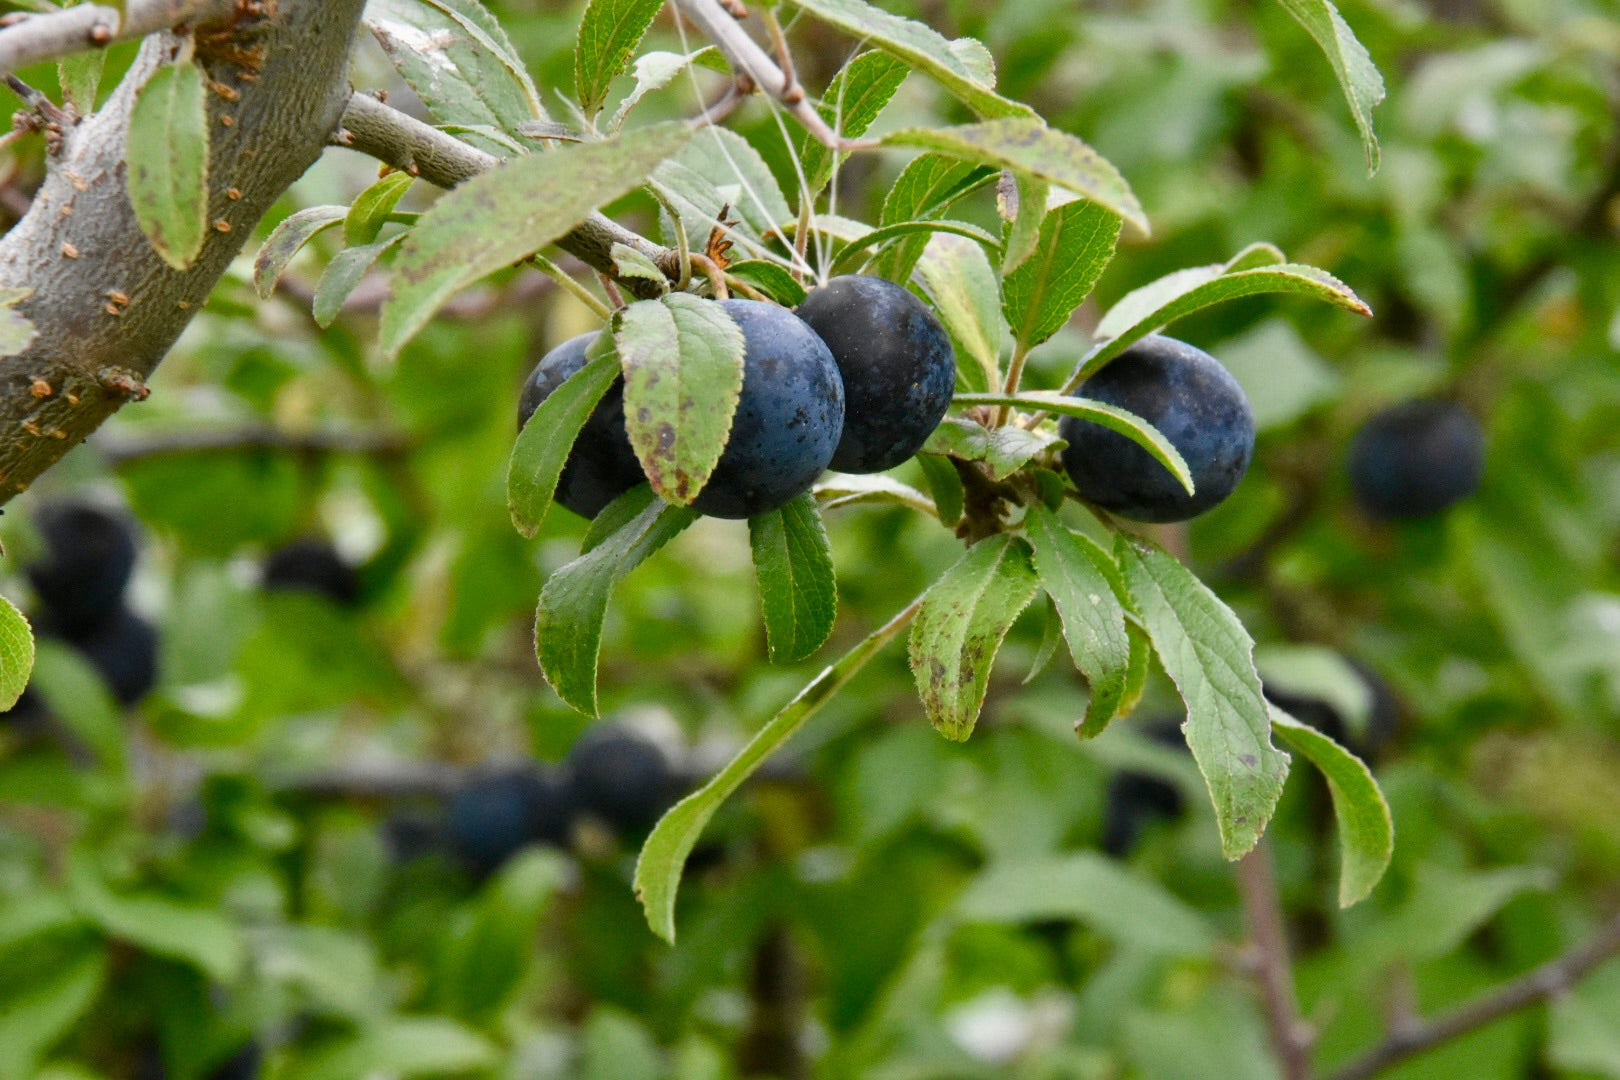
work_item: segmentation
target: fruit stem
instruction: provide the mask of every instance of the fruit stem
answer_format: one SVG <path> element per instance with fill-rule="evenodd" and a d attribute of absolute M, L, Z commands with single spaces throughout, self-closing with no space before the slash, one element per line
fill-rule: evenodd
<path fill-rule="evenodd" d="M 724 300 L 729 298 L 729 292 L 726 281 L 726 276 L 716 262 L 707 256 L 692 252 L 688 257 L 690 264 L 697 267 L 709 281 L 715 299 Z"/>
<path fill-rule="evenodd" d="M 813 195 L 806 189 L 801 195 L 798 220 L 795 230 L 794 241 L 794 257 L 791 272 L 795 280 L 802 283 L 804 279 L 804 271 L 808 266 L 806 254 L 813 216 Z"/>
<path fill-rule="evenodd" d="M 1009 365 L 1002 392 L 1009 395 L 1017 392 L 1029 350 L 1021 339 L 1016 344 Z M 1011 416 L 1013 407 L 1009 404 L 1003 404 L 997 411 L 994 427 L 1006 426 Z"/>

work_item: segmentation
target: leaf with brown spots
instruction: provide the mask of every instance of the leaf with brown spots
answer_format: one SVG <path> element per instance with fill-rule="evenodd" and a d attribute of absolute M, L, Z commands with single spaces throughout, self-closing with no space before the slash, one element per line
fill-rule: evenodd
<path fill-rule="evenodd" d="M 932 724 L 948 738 L 961 742 L 970 736 L 983 705 L 991 670 L 1005 634 L 1036 593 L 1038 582 L 1029 545 L 1021 538 L 1004 534 L 987 538 L 976 544 L 928 590 L 910 636 L 910 662 L 922 702 Z"/>
<path fill-rule="evenodd" d="M 165 262 L 176 270 L 184 270 L 197 258 L 207 233 L 208 165 L 209 143 L 204 83 L 206 78 L 196 63 L 188 62 L 160 67 L 137 93 L 130 119 L 126 156 L 128 193 L 140 228 Z"/>
<path fill-rule="evenodd" d="M 671 293 L 660 298 L 631 304 L 616 316 L 614 337 L 625 379 L 624 401 L 626 425 L 632 446 L 654 490 L 668 502 L 689 505 L 706 484 L 727 443 L 743 382 L 744 337 L 741 330 L 720 304 L 683 293 Z"/>

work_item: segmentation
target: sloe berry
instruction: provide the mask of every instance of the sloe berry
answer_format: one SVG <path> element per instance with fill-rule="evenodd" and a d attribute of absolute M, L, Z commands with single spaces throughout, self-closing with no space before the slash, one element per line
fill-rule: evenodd
<path fill-rule="evenodd" d="M 569 786 L 580 812 L 595 816 L 621 836 L 639 834 L 652 826 L 677 797 L 677 780 L 662 750 L 651 741 L 622 726 L 613 723 L 589 731 L 573 746 L 565 762 Z"/>
<path fill-rule="evenodd" d="M 136 543 L 131 525 L 123 515 L 81 499 L 65 499 L 40 505 L 34 519 L 44 545 L 44 558 L 28 567 L 26 572 L 42 604 L 65 636 L 86 634 L 121 608 L 123 591 L 129 581 L 136 557 Z"/>
<path fill-rule="evenodd" d="M 121 604 L 114 614 L 88 634 L 73 636 L 58 633 L 56 624 L 41 622 L 40 631 L 43 636 L 61 636 L 78 649 L 101 676 L 117 701 L 127 706 L 136 704 L 150 693 L 157 681 L 158 635 L 153 625 Z"/>
<path fill-rule="evenodd" d="M 718 301 L 742 329 L 745 341 L 744 378 L 729 440 L 708 482 L 691 505 L 702 514 L 739 520 L 778 508 L 809 489 L 831 460 L 843 430 L 844 390 L 838 368 L 824 341 L 787 308 L 759 301 L 730 299 Z"/>
<path fill-rule="evenodd" d="M 1184 521 L 1207 511 L 1229 496 L 1245 474 L 1253 453 L 1256 429 L 1247 399 L 1234 377 L 1208 353 L 1175 339 L 1152 334 L 1128 348 L 1079 387 L 1079 395 L 1125 409 L 1155 426 L 1184 457 L 1194 481 L 1196 492 L 1190 496 L 1169 471 L 1142 448 L 1123 435 L 1083 418 L 1064 417 L 1059 432 L 1068 443 L 1061 459 L 1080 496 L 1108 511 L 1139 522 Z"/>
<path fill-rule="evenodd" d="M 810 292 L 796 312 L 827 345 L 841 373 L 845 394 L 844 428 L 830 467 L 847 473 L 870 473 L 889 469 L 912 457 L 923 445 L 947 410 L 956 384 L 955 354 L 948 334 L 932 311 L 907 289 L 883 278 L 865 275 L 838 276 Z"/>
<path fill-rule="evenodd" d="M 444 829 L 452 850 L 479 876 L 490 873 L 520 849 L 534 843 L 565 844 L 571 828 L 572 805 L 566 788 L 539 766 L 523 765 L 484 768 L 471 775 L 449 799 Z"/>
<path fill-rule="evenodd" d="M 554 497 L 556 502 L 582 516 L 593 519 L 610 501 L 646 480 L 625 428 L 623 393 L 623 377 L 616 378 L 583 425 L 561 473 Z M 546 353 L 526 379 L 520 399 L 519 424 L 520 431 L 541 402 L 587 363 L 587 351 L 601 333 L 597 330 L 567 340 Z"/>
<path fill-rule="evenodd" d="M 351 606 L 359 600 L 360 582 L 355 570 L 328 542 L 315 538 L 305 538 L 293 541 L 273 551 L 265 559 L 262 578 L 263 587 L 268 590 L 306 591 L 321 595 L 342 606 Z"/>
<path fill-rule="evenodd" d="M 1451 401 L 1420 399 L 1397 404 L 1373 415 L 1358 433 L 1351 444 L 1349 468 L 1351 487 L 1358 503 L 1375 518 L 1404 519 L 1432 515 L 1473 494 L 1479 487 L 1484 467 L 1485 439 L 1479 423 L 1462 405 Z"/>

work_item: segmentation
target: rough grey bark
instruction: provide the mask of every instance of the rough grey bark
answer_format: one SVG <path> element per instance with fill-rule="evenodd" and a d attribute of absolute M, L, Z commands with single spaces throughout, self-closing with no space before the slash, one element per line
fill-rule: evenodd
<path fill-rule="evenodd" d="M 62 131 L 61 147 L 49 159 L 49 173 L 28 214 L 0 242 L 0 287 L 34 290 L 17 308 L 34 323 L 38 334 L 25 351 L 0 360 L 0 504 L 14 496 L 128 400 L 144 397 L 146 379 L 202 305 L 263 214 L 324 150 L 349 98 L 348 64 L 364 0 L 239 0 L 230 23 L 199 27 L 197 55 L 210 77 L 209 236 L 195 265 L 184 271 L 172 270 L 141 234 L 125 190 L 124 146 L 135 92 L 176 50 L 180 40 L 165 32 L 148 37 L 127 76 L 98 113 Z"/>

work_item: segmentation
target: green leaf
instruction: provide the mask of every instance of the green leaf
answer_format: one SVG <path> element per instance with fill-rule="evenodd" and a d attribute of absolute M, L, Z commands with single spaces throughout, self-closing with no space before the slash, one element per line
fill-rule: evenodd
<path fill-rule="evenodd" d="M 674 805 L 660 820 L 640 850 L 633 883 L 652 931 L 671 945 L 675 941 L 674 906 L 685 861 L 712 815 L 752 774 L 826 702 L 846 686 L 883 647 L 898 635 L 917 613 L 922 601 L 917 599 L 815 677 L 757 732 L 736 756 L 704 786 Z"/>
<path fill-rule="evenodd" d="M 384 176 L 356 198 L 345 218 L 345 242 L 347 246 L 356 247 L 373 243 L 401 199 L 415 180 L 410 174 L 397 170 Z"/>
<path fill-rule="evenodd" d="M 686 293 L 669 293 L 659 299 L 635 302 L 616 314 L 614 338 L 625 379 L 624 404 L 629 440 L 655 492 L 675 505 L 689 505 L 706 484 L 727 443 L 743 383 L 745 342 L 741 329 L 721 305 Z"/>
<path fill-rule="evenodd" d="M 599 1005 L 592 1010 L 581 1031 L 582 1070 L 577 1074 L 581 1080 L 658 1080 L 666 1074 L 658 1043 L 644 1025 L 633 1016 L 611 1006 Z"/>
<path fill-rule="evenodd" d="M 475 1030 L 443 1016 L 390 1016 L 348 1036 L 285 1074 L 292 1080 L 351 1080 L 355 1077 L 383 1075 L 403 1078 L 444 1074 L 464 1074 L 492 1068 L 501 1058 L 496 1046 Z"/>
<path fill-rule="evenodd" d="M 1323 50 L 1342 88 L 1365 149 L 1370 174 L 1376 172 L 1379 164 L 1379 144 L 1373 131 L 1371 112 L 1386 96 L 1382 77 L 1365 47 L 1360 43 L 1331 0 L 1279 0 L 1284 9 L 1305 28 Z"/>
<path fill-rule="evenodd" d="M 996 94 L 979 65 L 963 58 L 962 52 L 952 47 L 953 43 L 922 23 L 887 12 L 862 0 L 790 0 L 795 6 L 853 36 L 870 42 L 936 79 L 950 93 L 980 116 L 999 117 L 1031 117 L 1035 114 L 1029 107 Z"/>
<path fill-rule="evenodd" d="M 977 405 L 1008 405 L 1081 417 L 1125 436 L 1146 450 L 1157 462 L 1165 467 L 1190 494 L 1194 491 L 1194 481 L 1186 462 L 1175 446 L 1147 421 L 1123 409 L 1095 400 L 1076 397 L 1052 391 L 1026 391 L 1016 394 L 960 394 L 953 399 L 953 404 L 966 406 Z"/>
<path fill-rule="evenodd" d="M 70 862 L 69 883 L 73 906 L 107 935 L 143 950 L 189 963 L 213 980 L 229 985 L 238 975 L 247 961 L 247 950 L 238 925 L 213 908 L 184 904 L 156 894 L 118 895 L 106 888 L 87 854 L 77 852 Z"/>
<path fill-rule="evenodd" d="M 984 461 L 993 480 L 1004 479 L 1023 468 L 1035 457 L 1051 449 L 1060 449 L 1065 443 L 1048 430 L 1030 431 L 1015 425 L 989 429 L 974 421 L 961 417 L 946 417 L 931 435 L 921 452 L 957 458 L 967 461 Z"/>
<path fill-rule="evenodd" d="M 1122 222 L 1117 216 L 1102 207 L 1086 201 L 1072 201 L 1047 213 L 1041 224 L 1033 253 L 1014 271 L 1005 277 L 1003 284 L 1003 312 L 1015 338 L 1028 350 L 1042 343 L 1065 325 L 1075 309 L 1087 298 L 1104 268 L 1112 259 Z"/>
<path fill-rule="evenodd" d="M 662 51 L 651 51 L 637 58 L 632 65 L 631 74 L 635 84 L 631 91 L 621 100 L 607 126 L 609 132 L 618 131 L 631 111 L 646 95 L 665 86 L 700 57 L 714 51 L 712 46 L 687 54 L 681 54 Z"/>
<path fill-rule="evenodd" d="M 1108 339 L 1094 348 L 1082 361 L 1068 385 L 1073 388 L 1140 339 L 1193 312 L 1227 300 L 1262 294 L 1295 294 L 1319 299 L 1366 317 L 1372 311 L 1345 283 L 1314 267 L 1287 263 L 1230 271 L 1227 263 L 1178 271 L 1126 295 L 1105 314 L 1096 331 L 1098 339 Z"/>
<path fill-rule="evenodd" d="M 622 243 L 614 242 L 610 249 L 610 254 L 619 278 L 638 278 L 654 282 L 662 292 L 668 292 L 670 285 L 669 280 L 653 259 L 640 251 Z"/>
<path fill-rule="evenodd" d="M 1126 691 L 1130 661 L 1130 643 L 1126 623 L 1126 613 L 1117 590 L 1119 572 L 1109 555 L 1088 538 L 1064 528 L 1053 511 L 1038 503 L 1026 513 L 1025 527 L 1034 549 L 1034 565 L 1042 588 L 1051 598 L 1062 621 L 1063 634 L 1076 667 L 1084 674 L 1092 694 L 1083 720 L 1075 724 L 1079 735 L 1096 737 L 1119 712 Z"/>
<path fill-rule="evenodd" d="M 812 490 L 825 510 L 860 504 L 882 504 L 907 506 L 936 517 L 938 510 L 931 500 L 919 490 L 884 473 L 866 474 L 848 474 L 832 472 L 816 482 Z"/>
<path fill-rule="evenodd" d="M 442 196 L 409 233 L 393 266 L 394 292 L 382 310 L 381 343 L 385 354 L 393 357 L 453 294 L 466 285 L 534 253 L 564 235 L 599 206 L 639 186 L 662 160 L 679 150 L 691 135 L 684 124 L 672 123 L 641 129 L 601 142 L 571 145 L 507 162 L 468 181 Z"/>
<path fill-rule="evenodd" d="M 43 699 L 51 714 L 108 765 L 120 769 L 126 759 L 128 735 L 120 708 L 103 679 L 82 653 L 67 644 L 47 638 L 39 644 L 34 658 L 33 687 Z"/>
<path fill-rule="evenodd" d="M 1038 118 L 1009 118 L 943 128 L 912 128 L 893 132 L 882 139 L 884 145 L 917 148 L 1029 175 L 1089 200 L 1137 227 L 1144 234 L 1149 232 L 1148 222 L 1138 200 L 1116 168 L 1092 148 L 1074 136 L 1045 126 Z"/>
<path fill-rule="evenodd" d="M 955 526 L 962 516 L 965 493 L 960 475 L 953 464 L 942 455 L 920 453 L 916 459 L 923 471 L 939 519 L 945 526 Z"/>
<path fill-rule="evenodd" d="M 1057 920 L 1076 920 L 1095 927 L 1107 937 L 1154 954 L 1185 956 L 1209 956 L 1220 938 L 1204 917 L 1153 881 L 1136 876 L 1105 857 L 1091 852 L 1077 852 L 1033 860 L 993 864 L 974 878 L 953 904 L 950 917 L 958 922 L 1019 924 Z"/>
<path fill-rule="evenodd" d="M 536 649 L 542 672 L 564 702 L 590 716 L 597 715 L 596 673 L 603 621 L 611 586 L 689 525 L 698 515 L 692 510 L 653 500 L 624 526 L 604 538 L 579 557 L 550 575 L 540 593 L 536 625 Z M 615 501 L 638 499 L 635 490 Z"/>
<path fill-rule="evenodd" d="M 367 25 L 402 78 L 421 99 L 438 123 L 469 126 L 487 125 L 509 134 L 516 134 L 518 126 L 528 121 L 549 119 L 523 63 L 497 20 L 475 0 L 368 0 L 364 17 Z"/>
<path fill-rule="evenodd" d="M 403 240 L 406 234 L 400 233 L 382 241 L 346 248 L 330 262 L 317 285 L 312 306 L 312 315 L 319 327 L 328 327 L 337 317 L 347 299 L 369 270 L 383 254 Z"/>
<path fill-rule="evenodd" d="M 1418 865 L 1406 900 L 1392 912 L 1382 913 L 1366 926 L 1365 932 L 1346 938 L 1350 958 L 1357 970 L 1370 976 L 1380 972 L 1385 965 L 1397 962 L 1415 963 L 1453 953 L 1515 897 L 1529 890 L 1547 890 L 1553 883 L 1553 875 L 1547 868 L 1535 866 L 1502 866 L 1487 870 L 1465 870 L 1427 862 Z"/>
<path fill-rule="evenodd" d="M 807 292 L 803 284 L 793 277 L 792 273 L 780 264 L 763 260 L 744 260 L 730 265 L 727 269 L 728 276 L 739 279 L 762 291 L 783 306 L 796 307 L 804 301 Z"/>
<path fill-rule="evenodd" d="M 532 946 L 542 917 L 553 897 L 569 878 L 569 866 L 559 854 L 531 848 L 514 856 L 502 866 L 445 941 L 445 985 L 455 1013 L 469 1019 L 483 1019 L 496 1012 L 512 996 L 537 957 Z"/>
<path fill-rule="evenodd" d="M 61 58 L 57 64 L 59 82 L 65 99 L 71 104 L 81 117 L 89 116 L 94 112 L 107 54 L 105 49 L 90 49 Z"/>
<path fill-rule="evenodd" d="M 569 377 L 540 403 L 518 436 L 509 461 L 507 480 L 507 501 L 513 524 L 524 537 L 534 538 L 545 519 L 573 443 L 599 401 L 620 374 L 619 364 L 607 334 L 592 346 L 596 354 L 578 371 Z"/>
<path fill-rule="evenodd" d="M 948 738 L 960 742 L 970 735 L 981 710 L 996 655 L 1007 631 L 1036 593 L 1038 582 L 1028 545 L 1020 538 L 1003 534 L 980 540 L 927 591 L 909 640 L 909 659 L 925 711 L 936 728 Z"/>
<path fill-rule="evenodd" d="M 999 174 L 996 169 L 935 154 L 922 154 L 908 163 L 886 195 L 880 218 L 882 226 L 942 217 L 958 199 L 994 181 Z M 892 281 L 906 282 L 927 242 L 927 237 L 918 235 L 899 240 L 881 254 L 871 271 Z"/>
<path fill-rule="evenodd" d="M 814 496 L 806 492 L 778 509 L 749 518 L 750 541 L 756 569 L 770 657 L 773 662 L 793 662 L 811 655 L 825 643 L 833 628 L 837 610 L 837 590 L 830 546 Z"/>
<path fill-rule="evenodd" d="M 740 217 L 758 238 L 765 236 L 796 220 L 774 174 L 758 150 L 742 136 L 726 128 L 710 126 L 697 133 L 672 164 L 683 165 L 703 178 L 732 209 L 731 217 Z M 695 248 L 700 248 L 714 222 L 711 218 L 700 231 L 691 231 L 689 238 Z"/>
<path fill-rule="evenodd" d="M 1044 219 L 1051 191 L 1048 184 L 1027 174 L 1003 172 L 997 186 L 997 209 L 1006 223 L 1003 242 L 1004 254 L 1001 269 L 1004 276 L 1012 273 L 1024 263 L 1033 252 L 1039 238 L 1040 225 Z"/>
<path fill-rule="evenodd" d="M 1272 729 L 1285 742 L 1317 767 L 1327 781 L 1340 832 L 1341 864 L 1339 906 L 1350 907 L 1366 897 L 1386 872 L 1392 857 L 1394 837 L 1389 807 L 1366 765 L 1327 736 L 1273 706 L 1270 710 Z"/>
<path fill-rule="evenodd" d="M 989 255 L 999 258 L 1002 251 L 1001 243 L 996 237 L 980 227 L 964 222 L 939 220 L 935 219 L 903 222 L 882 226 L 847 244 L 833 261 L 828 273 L 832 276 L 853 271 L 858 262 L 873 257 L 866 252 L 900 238 L 918 234 L 946 233 L 966 238 L 980 244 Z"/>
<path fill-rule="evenodd" d="M 37 331 L 32 322 L 16 310 L 16 305 L 35 294 L 33 288 L 12 287 L 0 289 L 0 357 L 15 355 L 25 350 L 35 338 Z"/>
<path fill-rule="evenodd" d="M 1232 610 L 1178 561 L 1148 542 L 1118 535 L 1117 560 L 1122 569 L 1130 595 L 1163 666 L 1187 706 L 1188 716 L 1183 731 L 1211 794 L 1224 853 L 1229 860 L 1239 858 L 1256 844 L 1273 812 L 1287 774 L 1288 757 L 1271 745 L 1269 712 L 1252 659 L 1252 641 Z"/>
<path fill-rule="evenodd" d="M 925 292 L 956 345 L 959 357 L 964 354 L 975 363 L 958 365 L 958 373 L 964 384 L 977 389 L 999 389 L 1001 352 L 1006 330 L 1002 316 L 999 277 L 977 242 L 944 232 L 930 238 L 916 266 Z"/>
<path fill-rule="evenodd" d="M 208 228 L 208 173 L 209 139 L 205 92 L 206 76 L 198 65 L 190 62 L 164 65 L 137 91 L 130 117 L 126 148 L 127 188 L 139 227 L 159 254 L 173 269 L 186 270 L 200 253 Z"/>
<path fill-rule="evenodd" d="M 582 109 L 588 117 L 594 117 L 603 105 L 613 79 L 622 73 L 663 4 L 663 0 L 590 0 L 580 22 L 574 59 L 576 92 Z"/>
<path fill-rule="evenodd" d="M 834 77 L 817 109 L 829 126 L 843 138 L 854 139 L 864 135 L 893 97 L 911 70 L 905 63 L 882 51 L 868 51 L 855 56 Z M 804 176 L 808 195 L 813 200 L 824 189 L 831 178 L 836 162 L 845 157 L 807 134 L 800 142 L 800 168 Z"/>
<path fill-rule="evenodd" d="M 254 264 L 254 283 L 259 298 L 268 298 L 290 262 L 314 236 L 345 221 L 350 211 L 347 207 L 324 205 L 302 209 L 288 216 L 273 229 L 256 256 Z"/>
<path fill-rule="evenodd" d="M 40 1058 L 63 1036 L 82 1022 L 98 996 L 106 976 L 108 963 L 104 948 L 97 947 L 50 966 L 49 970 L 28 972 L 27 977 L 9 979 L 11 992 L 0 998 L 0 1077 L 33 1077 Z"/>
<path fill-rule="evenodd" d="M 0 596 L 0 712 L 13 707 L 27 685 L 35 660 L 35 644 L 29 623 L 19 610 L 7 600 Z"/>

